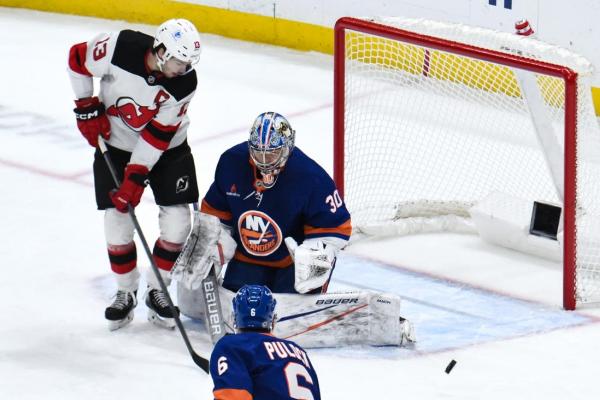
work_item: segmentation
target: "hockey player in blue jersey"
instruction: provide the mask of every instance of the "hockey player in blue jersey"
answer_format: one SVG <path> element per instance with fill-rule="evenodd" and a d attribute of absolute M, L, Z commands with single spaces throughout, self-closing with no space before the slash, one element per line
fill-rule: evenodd
<path fill-rule="evenodd" d="M 226 309 L 237 290 L 246 284 L 266 285 L 273 292 L 278 294 L 280 317 L 276 331 L 279 337 L 291 337 L 306 347 L 339 346 L 349 344 L 399 345 L 414 341 L 411 324 L 400 315 L 400 299 L 397 295 L 364 291 L 352 293 L 325 293 L 339 250 L 346 245 L 351 233 L 350 216 L 332 180 L 322 168 L 294 145 L 295 133 L 287 119 L 273 111 L 259 114 L 251 128 L 248 141 L 230 148 L 221 155 L 213 182 L 203 200 L 200 212 L 196 214 L 192 232 L 172 272 L 173 278 L 178 281 L 178 304 L 185 315 L 203 320 L 212 327 L 214 312 L 210 307 L 215 298 L 213 292 L 205 289 L 205 280 L 212 280 L 212 267 L 219 276 L 219 268 L 228 261 L 222 286 L 218 292 L 222 309 Z M 235 323 L 223 312 L 226 327 L 229 331 Z M 211 335 L 223 332 L 219 329 L 210 329 Z"/>
<path fill-rule="evenodd" d="M 230 242 L 227 253 L 233 259 L 229 260 L 222 286 L 234 292 L 245 284 L 260 284 L 268 286 L 275 293 L 319 293 L 325 290 L 335 262 L 337 252 L 345 245 L 351 235 L 351 223 L 350 216 L 330 176 L 315 162 L 294 145 L 295 132 L 286 118 L 276 112 L 265 112 L 258 116 L 252 126 L 248 140 L 229 149 L 222 154 L 216 169 L 214 181 L 202 201 L 201 213 L 219 217 L 223 230 L 219 244 Z M 174 275 L 181 274 L 176 279 L 183 281 L 194 278 L 180 276 L 185 272 L 175 270 Z M 201 276 L 205 276 L 205 271 L 196 271 Z M 229 235 L 235 242 L 226 239 Z"/>
<path fill-rule="evenodd" d="M 210 371 L 214 384 L 213 395 L 216 400 L 280 400 L 295 399 L 320 400 L 320 391 L 317 375 L 307 354 L 300 346 L 288 340 L 276 338 L 270 334 L 275 322 L 275 311 L 276 301 L 267 287 L 258 285 L 246 285 L 241 288 L 233 299 L 233 310 L 236 334 L 223 337 L 215 346 L 210 359 Z"/>

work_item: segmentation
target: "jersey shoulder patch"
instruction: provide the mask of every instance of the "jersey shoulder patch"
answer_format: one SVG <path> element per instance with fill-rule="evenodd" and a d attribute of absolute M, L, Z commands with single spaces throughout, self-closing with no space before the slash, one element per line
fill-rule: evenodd
<path fill-rule="evenodd" d="M 192 70 L 184 75 L 169 79 L 163 78 L 158 81 L 165 89 L 169 93 L 178 101 L 180 101 L 195 91 L 197 86 L 197 80 L 196 71 Z"/>
<path fill-rule="evenodd" d="M 119 33 L 116 44 L 112 60 L 112 64 L 126 71 L 144 78 L 148 75 L 145 65 L 145 55 L 152 47 L 154 39 L 150 36 L 141 32 L 130 30 L 124 30 Z"/>

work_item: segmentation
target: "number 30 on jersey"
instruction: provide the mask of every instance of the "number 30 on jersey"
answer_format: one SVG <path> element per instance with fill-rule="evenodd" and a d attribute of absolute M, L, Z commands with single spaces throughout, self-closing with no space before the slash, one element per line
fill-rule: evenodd
<path fill-rule="evenodd" d="M 333 194 L 327 196 L 325 200 L 325 202 L 329 204 L 330 206 L 330 212 L 335 213 L 339 207 L 343 206 L 343 201 L 340 196 L 337 189 L 333 192 Z"/>

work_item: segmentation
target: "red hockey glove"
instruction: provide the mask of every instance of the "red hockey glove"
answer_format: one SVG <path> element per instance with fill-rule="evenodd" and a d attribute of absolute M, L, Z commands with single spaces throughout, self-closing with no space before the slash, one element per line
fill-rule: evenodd
<path fill-rule="evenodd" d="M 117 191 L 113 191 L 109 193 L 110 198 L 117 210 L 124 213 L 128 212 L 128 203 L 135 207 L 138 205 L 142 196 L 144 189 L 147 184 L 148 168 L 142 165 L 136 164 L 128 164 L 125 169 L 125 174 L 123 182 Z"/>
<path fill-rule="evenodd" d="M 75 100 L 76 107 L 74 110 L 76 116 L 78 128 L 91 146 L 97 147 L 98 135 L 102 135 L 103 138 L 107 140 L 110 138 L 110 124 L 105 112 L 105 106 L 99 101 L 98 97 L 91 97 Z"/>

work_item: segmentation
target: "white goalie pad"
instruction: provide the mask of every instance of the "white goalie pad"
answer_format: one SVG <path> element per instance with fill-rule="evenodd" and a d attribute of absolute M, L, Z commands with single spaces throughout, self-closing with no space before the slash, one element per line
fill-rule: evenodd
<path fill-rule="evenodd" d="M 273 334 L 277 337 L 289 339 L 306 348 L 337 347 L 352 345 L 392 345 L 399 346 L 415 340 L 411 324 L 400 316 L 400 296 L 366 291 L 358 292 L 318 294 L 312 295 L 286 294 L 273 294 L 277 301 L 276 311 L 277 320 Z M 194 319 L 204 319 L 203 312 L 202 296 L 199 290 L 189 290 L 179 284 L 178 289 L 178 305 L 183 314 Z M 219 293 L 224 317 L 228 331 L 233 332 L 232 299 L 235 293 L 221 287 Z"/>
<path fill-rule="evenodd" d="M 194 218 L 194 223 L 190 234 L 179 257 L 176 261 L 171 273 L 171 277 L 191 289 L 195 289 L 200 287 L 201 283 L 208 275 L 211 268 L 215 265 L 216 275 L 218 275 L 222 264 L 228 261 L 232 256 L 235 249 L 235 242 L 223 228 L 218 218 L 214 216 L 204 213 L 195 213 Z M 224 247 L 221 243 L 225 243 Z"/>

